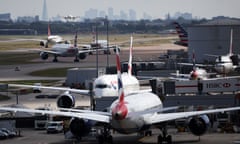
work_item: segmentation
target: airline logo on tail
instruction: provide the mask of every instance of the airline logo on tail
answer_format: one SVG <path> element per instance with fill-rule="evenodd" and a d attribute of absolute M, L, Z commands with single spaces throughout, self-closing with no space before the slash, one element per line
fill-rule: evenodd
<path fill-rule="evenodd" d="M 118 85 L 118 92 L 119 100 L 115 107 L 112 110 L 112 115 L 113 119 L 118 120 L 122 120 L 126 118 L 128 113 L 128 109 L 125 102 L 124 101 L 124 94 L 122 80 L 121 73 L 121 69 L 119 53 L 118 49 L 116 49 L 116 61 L 117 69 Z"/>
<path fill-rule="evenodd" d="M 185 30 L 179 23 L 175 22 L 174 23 L 175 27 L 179 37 L 179 38 L 181 40 L 174 43 L 182 46 L 188 46 L 188 34 Z"/>
<path fill-rule="evenodd" d="M 120 58 L 119 53 L 117 48 L 116 51 L 116 60 L 117 70 L 118 84 L 118 89 L 119 101 L 122 102 L 124 101 L 124 96 L 123 87 L 121 75 L 121 71 Z"/>

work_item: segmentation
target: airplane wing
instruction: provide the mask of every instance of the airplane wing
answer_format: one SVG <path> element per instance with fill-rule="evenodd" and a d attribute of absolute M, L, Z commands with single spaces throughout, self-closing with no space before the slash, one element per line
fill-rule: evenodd
<path fill-rule="evenodd" d="M 3 43 L 17 42 L 26 41 L 40 41 L 38 42 L 42 41 L 46 41 L 47 40 L 39 39 L 13 39 L 9 40 L 1 40 L 0 42 Z"/>
<path fill-rule="evenodd" d="M 60 111 L 46 110 L 38 110 L 22 108 L 18 108 L 4 107 L 0 107 L 0 110 L 4 111 L 19 112 L 34 113 L 38 113 L 43 115 L 46 114 L 52 115 L 65 116 L 69 117 L 82 118 L 96 121 L 100 122 L 109 123 L 110 121 L 110 116 L 108 116 L 100 114 L 94 113 L 95 112 L 89 113 L 90 112 L 83 113 L 79 113 L 68 111 L 69 112 L 64 111 Z"/>
<path fill-rule="evenodd" d="M 174 120 L 182 118 L 186 118 L 194 116 L 208 114 L 213 113 L 217 113 L 221 112 L 230 111 L 240 110 L 240 107 L 231 107 L 229 108 L 214 109 L 210 110 L 197 111 L 185 112 L 181 112 L 167 113 L 163 113 L 155 115 L 152 115 L 154 116 L 148 118 L 147 121 L 148 124 L 155 124 L 168 121 Z"/>
<path fill-rule="evenodd" d="M 33 88 L 38 88 L 45 89 L 54 90 L 67 91 L 71 92 L 85 95 L 89 95 L 89 90 L 72 89 L 71 88 L 63 87 L 55 87 L 41 86 L 28 85 L 16 84 L 8 84 L 8 86 L 13 87 L 18 87 Z"/>
<path fill-rule="evenodd" d="M 29 51 L 42 52 L 43 52 L 56 55 L 61 55 L 61 53 L 59 52 L 47 50 L 39 49 L 34 49 Z"/>

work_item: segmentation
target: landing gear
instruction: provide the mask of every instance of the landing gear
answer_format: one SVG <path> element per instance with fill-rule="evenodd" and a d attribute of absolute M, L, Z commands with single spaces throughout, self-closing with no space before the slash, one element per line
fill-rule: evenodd
<path fill-rule="evenodd" d="M 163 126 L 163 127 L 159 129 L 162 131 L 162 136 L 161 133 L 158 137 L 157 144 L 162 144 L 163 142 L 169 144 L 173 143 L 172 142 L 172 136 L 171 135 L 167 135 L 167 131 L 166 126 Z"/>
<path fill-rule="evenodd" d="M 104 127 L 104 128 L 98 136 L 97 139 L 98 139 L 98 143 L 101 144 L 105 143 L 109 144 L 113 144 L 113 138 L 111 134 L 110 129 L 105 126 Z"/>
<path fill-rule="evenodd" d="M 53 62 L 58 62 L 57 56 L 55 54 L 54 57 Z"/>
<path fill-rule="evenodd" d="M 79 62 L 78 56 L 76 54 L 74 61 L 75 62 Z"/>

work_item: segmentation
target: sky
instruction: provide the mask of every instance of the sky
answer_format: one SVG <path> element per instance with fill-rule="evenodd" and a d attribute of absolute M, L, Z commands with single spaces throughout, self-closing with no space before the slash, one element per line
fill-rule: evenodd
<path fill-rule="evenodd" d="M 192 13 L 193 17 L 204 18 L 211 18 L 217 16 L 227 16 L 231 17 L 240 18 L 240 0 L 46 0 L 47 4 L 48 14 L 48 18 L 58 15 L 64 16 L 68 15 L 79 16 L 84 16 L 85 11 L 89 10 L 90 8 L 97 9 L 100 11 L 107 11 L 109 7 L 113 8 L 115 14 L 119 14 L 120 10 L 127 12 L 131 9 L 135 10 L 137 14 L 138 19 L 142 18 L 144 12 L 151 16 L 155 19 L 156 18 L 164 18 L 168 12 L 171 16 L 178 12 L 187 12 Z M 19 16 L 34 16 L 38 15 L 42 18 L 43 0 L 0 0 L 0 13 L 11 13 L 11 18 L 15 19 Z"/>

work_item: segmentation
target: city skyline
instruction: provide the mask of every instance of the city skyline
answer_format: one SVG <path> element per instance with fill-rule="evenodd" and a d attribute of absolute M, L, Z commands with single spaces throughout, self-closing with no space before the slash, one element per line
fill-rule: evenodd
<path fill-rule="evenodd" d="M 104 12 L 108 17 L 108 9 L 112 7 L 114 15 L 123 15 L 128 14 L 130 10 L 135 11 L 136 13 L 136 19 L 142 19 L 143 15 L 153 18 L 151 19 L 161 18 L 165 18 L 166 14 L 170 14 L 172 17 L 176 12 L 186 13 L 184 12 L 192 13 L 193 17 L 204 18 L 210 18 L 218 16 L 224 16 L 240 18 L 240 14 L 238 9 L 240 1 L 236 0 L 209 0 L 211 1 L 205 0 L 200 1 L 188 0 L 180 0 L 171 0 L 134 0 L 128 1 L 124 0 L 120 1 L 110 0 L 101 0 L 103 1 L 95 0 L 87 0 L 89 1 L 77 0 L 61 1 L 53 0 L 46 0 L 47 4 L 48 18 L 56 17 L 57 15 L 62 16 L 70 15 L 84 17 L 86 12 L 92 9 L 97 11 L 100 15 L 104 15 Z M 42 17 L 44 0 L 23 0 L 19 1 L 9 0 L 1 0 L 0 13 L 11 13 L 11 18 L 15 19 L 19 16 L 37 16 Z"/>

